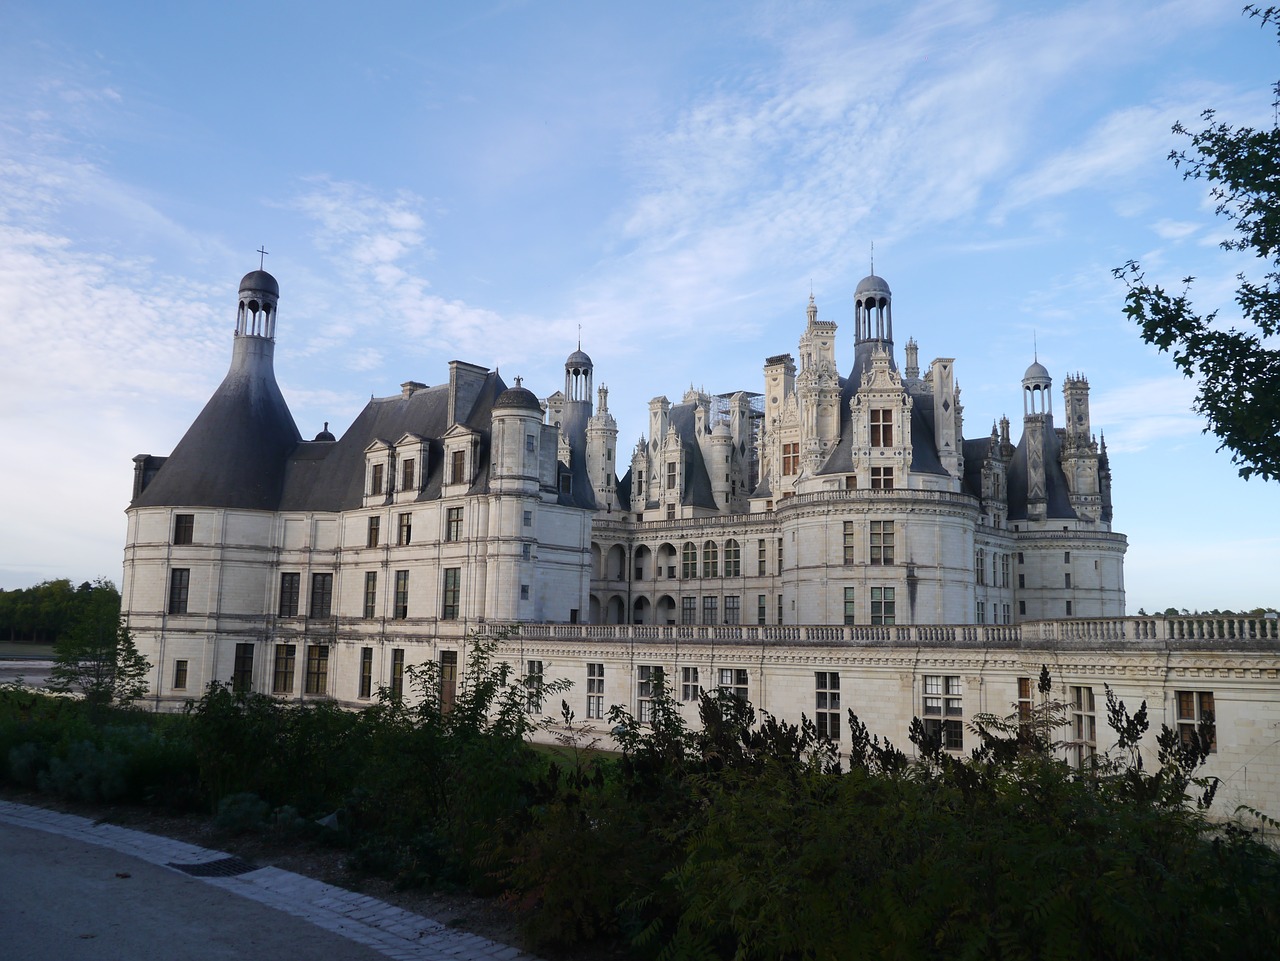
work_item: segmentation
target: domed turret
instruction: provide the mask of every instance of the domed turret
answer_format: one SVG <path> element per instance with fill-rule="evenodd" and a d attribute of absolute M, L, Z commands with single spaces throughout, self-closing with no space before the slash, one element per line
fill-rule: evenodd
<path fill-rule="evenodd" d="M 278 283 L 272 275 L 264 270 L 259 269 L 247 273 L 242 279 L 239 286 L 239 305 L 235 333 L 237 337 L 254 336 L 274 340 L 275 317 L 280 292 Z"/>
<path fill-rule="evenodd" d="M 520 385 L 519 379 L 517 379 L 517 385 L 502 392 L 495 401 L 493 406 L 493 410 L 518 409 L 525 409 L 542 414 L 541 404 L 536 396 L 529 390 Z"/>
<path fill-rule="evenodd" d="M 891 345 L 893 341 L 891 300 L 892 296 L 889 286 L 885 280 L 877 275 L 871 274 L 861 280 L 855 289 L 855 345 L 871 340 Z"/>
<path fill-rule="evenodd" d="M 1024 403 L 1024 415 L 1051 413 L 1051 394 L 1052 380 L 1047 369 L 1039 363 L 1037 358 L 1027 369 L 1022 380 Z"/>

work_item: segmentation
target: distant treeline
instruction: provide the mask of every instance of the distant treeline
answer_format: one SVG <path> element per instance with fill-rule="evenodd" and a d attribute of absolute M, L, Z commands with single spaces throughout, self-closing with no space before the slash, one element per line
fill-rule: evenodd
<path fill-rule="evenodd" d="M 118 609 L 120 597 L 115 585 L 104 579 L 83 582 L 77 587 L 68 579 L 57 579 L 43 582 L 33 587 L 14 590 L 0 590 L 0 639 L 12 642 L 54 643 L 90 608 L 93 601 L 99 599 L 101 592 L 108 592 Z"/>

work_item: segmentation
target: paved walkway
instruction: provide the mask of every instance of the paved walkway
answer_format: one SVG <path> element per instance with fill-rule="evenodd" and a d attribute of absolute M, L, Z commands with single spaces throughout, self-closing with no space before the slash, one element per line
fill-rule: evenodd
<path fill-rule="evenodd" d="M 0 830 L 0 929 L 5 930 L 5 957 L 14 959 L 147 957 L 230 958 L 338 957 L 355 961 L 381 956 L 408 961 L 538 961 L 520 950 L 458 930 L 377 900 L 272 867 L 259 868 L 226 853 L 67 814 L 0 800 L 0 824 L 19 830 Z M 148 863 L 132 868 L 117 858 L 104 866 L 98 852 L 84 849 L 87 844 Z M 259 914 L 233 897 L 244 898 L 306 922 L 288 922 L 274 913 Z M 123 917 L 81 917 L 91 903 L 105 913 L 119 906 Z M 37 830 L 65 840 L 40 839 Z M 354 943 L 344 948 L 335 935 Z M 282 951 L 278 939 L 293 950 Z"/>

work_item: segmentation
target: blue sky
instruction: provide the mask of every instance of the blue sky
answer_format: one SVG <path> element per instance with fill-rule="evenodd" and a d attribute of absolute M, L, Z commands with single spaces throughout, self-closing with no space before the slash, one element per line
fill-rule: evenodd
<path fill-rule="evenodd" d="M 1112 452 L 1116 529 L 1128 535 L 1128 609 L 1243 607 L 1280 604 L 1280 486 L 1242 479 L 1190 409 L 1194 389 L 1122 317 L 1123 287 L 1109 271 L 1134 256 L 1169 284 L 1195 274 L 1195 300 L 1230 320 L 1234 274 L 1257 264 L 1216 248 L 1226 231 L 1200 183 L 1184 182 L 1167 160 L 1175 119 L 1192 124 L 1209 105 L 1230 123 L 1268 124 L 1280 60 L 1275 35 L 1240 16 L 1238 1 L 1025 3 L 368 3 L 293 2 L 146 4 L 5 0 L 0 45 L 0 492 L 0 588 L 56 577 L 119 579 L 134 454 L 168 454 L 227 370 L 238 280 L 267 245 L 266 266 L 281 282 L 276 371 L 303 435 L 346 428 L 369 395 L 390 395 L 408 378 L 438 384 L 455 358 L 498 367 L 544 396 L 563 385 L 563 361 L 580 334 L 620 425 L 620 462 L 640 436 L 651 396 L 678 398 L 691 384 L 715 392 L 760 388 L 764 357 L 795 349 L 811 289 L 822 319 L 838 322 L 841 364 L 852 365 L 852 291 L 871 263 L 893 288 L 898 349 L 913 335 L 923 363 L 955 356 L 968 436 L 985 436 L 1000 415 L 1021 418 L 1020 380 L 1036 345 L 1059 390 L 1064 374 L 1083 372 L 1092 384 L 1092 421 Z"/>

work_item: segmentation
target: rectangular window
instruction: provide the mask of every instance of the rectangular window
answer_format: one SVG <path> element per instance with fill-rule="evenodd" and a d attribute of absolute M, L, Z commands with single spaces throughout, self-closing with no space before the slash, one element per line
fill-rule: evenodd
<path fill-rule="evenodd" d="M 940 739 L 942 747 L 948 750 L 963 750 L 963 723 L 960 719 L 963 715 L 962 696 L 959 676 L 925 675 L 923 679 L 923 702 L 924 726 L 927 733 Z"/>
<path fill-rule="evenodd" d="M 307 650 L 306 670 L 304 692 L 309 695 L 324 695 L 327 690 L 327 681 L 329 650 L 329 645 L 308 645 Z"/>
<path fill-rule="evenodd" d="M 1019 573 L 1018 576 L 1018 589 L 1025 589 L 1025 574 Z"/>
<path fill-rule="evenodd" d="M 406 619 L 408 615 L 409 571 L 405 570 L 397 570 L 395 574 L 395 589 L 393 618 L 398 619 Z"/>
<path fill-rule="evenodd" d="M 531 549 L 532 545 L 528 543 L 521 544 L 521 553 L 522 559 L 527 561 L 531 559 Z"/>
<path fill-rule="evenodd" d="M 637 718 L 640 723 L 652 723 L 652 701 L 655 683 L 662 678 L 663 669 L 659 666 L 653 665 L 637 665 Z"/>
<path fill-rule="evenodd" d="M 1019 616 L 1026 616 L 1026 601 L 1019 601 Z"/>
<path fill-rule="evenodd" d="M 748 671 L 744 669 L 722 669 L 718 670 L 719 689 L 743 701 L 748 700 Z"/>
<path fill-rule="evenodd" d="M 741 623 L 740 596 L 729 595 L 725 597 L 724 624 L 729 625 L 737 625 Z"/>
<path fill-rule="evenodd" d="M 332 609 L 333 573 L 313 573 L 311 579 L 311 585 L 309 617 L 319 619 L 330 618 Z"/>
<path fill-rule="evenodd" d="M 815 672 L 815 712 L 814 719 L 818 734 L 838 743 L 840 739 L 840 681 L 839 674 L 835 672 Z"/>
<path fill-rule="evenodd" d="M 405 546 L 411 544 L 412 532 L 412 514 L 407 512 L 399 514 L 398 519 L 397 544 L 400 546 Z"/>
<path fill-rule="evenodd" d="M 1068 599 L 1065 603 L 1065 615 L 1069 617 L 1073 616 L 1073 602 Z"/>
<path fill-rule="evenodd" d="M 776 625 L 783 625 L 783 614 L 784 606 L 783 597 L 780 593 L 777 597 L 776 606 Z"/>
<path fill-rule="evenodd" d="M 292 644 L 280 644 L 275 646 L 272 692 L 276 694 L 292 694 L 294 689 L 294 679 L 296 671 L 296 646 Z"/>
<path fill-rule="evenodd" d="M 280 593 L 278 611 L 280 617 L 294 617 L 298 615 L 300 599 L 300 573 L 292 572 L 283 572 L 280 579 Z"/>
<path fill-rule="evenodd" d="M 1010 606 L 1007 602 L 1002 605 L 1002 623 L 1006 625 L 1011 624 L 1011 613 Z"/>
<path fill-rule="evenodd" d="M 1205 691 L 1177 691 L 1175 694 L 1178 732 L 1184 744 L 1190 743 L 1191 735 L 1203 727 L 1207 730 L 1200 733 L 1207 733 L 1210 751 L 1216 753 L 1215 701 L 1213 693 Z"/>
<path fill-rule="evenodd" d="M 530 587 L 526 584 L 522 584 L 520 587 L 520 600 L 530 600 Z"/>
<path fill-rule="evenodd" d="M 890 465 L 885 467 L 871 467 L 870 472 L 871 488 L 890 490 L 894 488 L 893 469 Z"/>
<path fill-rule="evenodd" d="M 1024 556 L 1023 552 L 1017 552 L 1017 563 L 1021 566 L 1024 562 Z"/>
<path fill-rule="evenodd" d="M 676 474 L 677 464 L 673 462 L 666 463 L 666 490 L 671 491 L 675 490 L 676 486 Z"/>
<path fill-rule="evenodd" d="M 174 669 L 173 690 L 185 690 L 187 686 L 188 676 L 188 661 L 185 659 L 179 659 L 174 661 Z"/>
<path fill-rule="evenodd" d="M 1085 686 L 1073 686 L 1069 689 L 1072 742 L 1070 748 L 1074 764 L 1077 769 L 1084 769 L 1090 765 L 1097 751 L 1095 700 L 1092 688 Z"/>
<path fill-rule="evenodd" d="M 450 469 L 450 483 L 464 483 L 466 480 L 465 466 L 466 462 L 466 454 L 465 450 L 455 450 L 451 452 Z"/>
<path fill-rule="evenodd" d="M 795 443 L 783 443 L 782 470 L 783 476 L 792 476 L 798 474 L 799 468 L 799 442 Z"/>
<path fill-rule="evenodd" d="M 757 625 L 765 625 L 767 622 L 767 594 L 758 594 L 757 615 Z"/>
<path fill-rule="evenodd" d="M 699 681 L 699 671 L 697 667 L 683 667 L 681 671 L 681 688 L 680 701 L 685 702 L 693 702 L 698 700 L 701 692 L 701 687 Z"/>
<path fill-rule="evenodd" d="M 895 538 L 894 521 L 872 520 L 870 526 L 869 563 L 873 565 L 894 565 L 894 544 Z"/>
<path fill-rule="evenodd" d="M 1001 586 L 1007 589 L 1010 585 L 1010 559 L 1008 554 L 1000 554 L 1001 572 Z"/>
<path fill-rule="evenodd" d="M 980 600 L 976 602 L 976 615 L 975 620 L 977 624 L 981 625 L 986 623 L 986 608 L 985 601 Z"/>
<path fill-rule="evenodd" d="M 526 452 L 534 452 L 536 448 L 536 442 L 535 435 L 531 434 L 526 434 L 525 448 Z"/>
<path fill-rule="evenodd" d="M 719 550 L 717 545 L 713 541 L 708 541 L 704 544 L 703 553 L 703 577 L 717 577 L 719 568 Z"/>
<path fill-rule="evenodd" d="M 689 542 L 684 545 L 682 549 L 681 560 L 681 579 L 690 579 L 697 576 L 697 550 L 695 544 Z"/>
<path fill-rule="evenodd" d="M 724 577 L 729 578 L 741 577 L 741 549 L 738 541 L 734 539 L 728 539 L 724 547 Z"/>
<path fill-rule="evenodd" d="M 395 698 L 402 698 L 404 690 L 405 656 L 404 649 L 392 649 L 390 682 L 389 687 L 390 695 Z"/>
<path fill-rule="evenodd" d="M 845 626 L 856 625 L 855 588 L 846 586 L 843 590 L 843 622 Z"/>
<path fill-rule="evenodd" d="M 688 625 L 696 624 L 697 613 L 697 597 L 682 597 L 681 624 Z"/>
<path fill-rule="evenodd" d="M 1019 723 L 1024 726 L 1029 724 L 1032 715 L 1033 703 L 1032 690 L 1034 681 L 1029 677 L 1018 677 L 1017 682 L 1017 700 L 1016 705 Z"/>
<path fill-rule="evenodd" d="M 190 569 L 173 568 L 171 574 L 168 607 L 168 614 L 179 615 L 188 613 L 188 609 L 190 582 Z"/>
<path fill-rule="evenodd" d="M 361 652 L 358 693 L 358 698 L 367 699 L 372 696 L 372 681 L 373 649 L 369 647 L 362 647 Z"/>
<path fill-rule="evenodd" d="M 402 461 L 402 478 L 401 489 L 404 491 L 410 491 L 414 490 L 415 484 L 415 473 L 416 463 L 414 458 L 407 458 Z"/>
<path fill-rule="evenodd" d="M 977 585 L 984 586 L 986 582 L 985 573 L 985 550 L 979 547 L 975 552 L 975 572 Z"/>
<path fill-rule="evenodd" d="M 857 475 L 845 475 L 844 489 L 848 490 L 857 490 Z"/>
<path fill-rule="evenodd" d="M 449 542 L 454 542 L 462 539 L 462 531 L 463 507 L 451 507 L 446 509 L 446 521 L 445 540 Z"/>
<path fill-rule="evenodd" d="M 526 509 L 523 513 L 523 526 L 527 528 L 532 527 L 532 511 Z"/>
<path fill-rule="evenodd" d="M 856 563 L 857 547 L 856 541 L 858 534 L 856 521 L 843 521 L 843 565 L 852 565 Z"/>
<path fill-rule="evenodd" d="M 375 548 L 379 546 L 380 542 L 380 516 L 370 516 L 368 519 L 367 527 L 366 548 Z"/>
<path fill-rule="evenodd" d="M 779 537 L 776 541 L 776 563 L 777 569 L 775 573 L 780 575 L 783 571 L 783 538 Z"/>
<path fill-rule="evenodd" d="M 384 465 L 380 463 L 372 464 L 370 479 L 370 495 L 373 496 L 381 495 L 384 491 Z"/>
<path fill-rule="evenodd" d="M 365 577 L 363 603 L 363 616 L 366 620 L 376 617 L 377 571 L 367 571 Z"/>
<path fill-rule="evenodd" d="M 243 642 L 236 645 L 232 679 L 232 687 L 234 692 L 239 693 L 249 692 L 252 688 L 253 672 L 254 644 L 250 642 Z"/>
<path fill-rule="evenodd" d="M 443 572 L 443 590 L 442 597 L 441 618 L 447 620 L 459 619 L 460 585 L 460 568 L 446 568 Z"/>
<path fill-rule="evenodd" d="M 893 447 L 893 409 L 870 409 L 870 447 Z"/>
<path fill-rule="evenodd" d="M 767 576 L 767 553 L 766 540 L 762 538 L 757 540 L 757 575 L 762 576 Z"/>
<path fill-rule="evenodd" d="M 1064 572 L 1064 586 L 1066 589 L 1070 589 L 1072 585 L 1071 580 L 1071 572 Z"/>
<path fill-rule="evenodd" d="M 174 515 L 173 545 L 189 545 L 193 543 L 194 529 L 194 514 L 182 513 Z"/>
<path fill-rule="evenodd" d="M 1064 551 L 1063 561 L 1065 565 L 1071 563 L 1071 558 L 1070 551 Z"/>
<path fill-rule="evenodd" d="M 703 599 L 703 618 L 702 623 L 708 625 L 713 625 L 717 623 L 718 597 L 706 596 Z"/>
<path fill-rule="evenodd" d="M 896 621 L 895 587 L 871 587 L 871 624 L 876 625 L 894 625 Z"/>
<path fill-rule="evenodd" d="M 603 663 L 587 663 L 587 719 L 603 719 L 603 711 L 604 681 L 605 676 Z"/>

